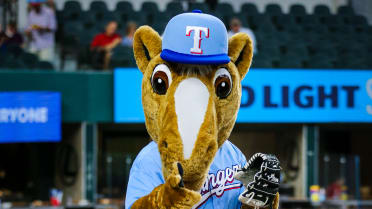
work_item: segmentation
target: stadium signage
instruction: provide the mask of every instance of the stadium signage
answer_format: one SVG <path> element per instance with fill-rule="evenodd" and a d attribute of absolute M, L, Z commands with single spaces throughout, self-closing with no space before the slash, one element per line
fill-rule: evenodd
<path fill-rule="evenodd" d="M 318 123 L 341 122 L 349 123 L 362 122 L 372 123 L 372 71 L 344 70 L 294 70 L 251 69 L 242 83 L 242 94 L 241 107 L 236 121 L 246 123 Z M 141 102 L 141 84 L 142 74 L 136 69 L 115 69 L 114 99 L 115 122 L 144 122 L 143 112 Z"/>
<path fill-rule="evenodd" d="M 56 92 L 0 92 L 0 143 L 28 142 L 51 141 L 60 141 L 61 137 L 61 98 L 60 93 Z"/>

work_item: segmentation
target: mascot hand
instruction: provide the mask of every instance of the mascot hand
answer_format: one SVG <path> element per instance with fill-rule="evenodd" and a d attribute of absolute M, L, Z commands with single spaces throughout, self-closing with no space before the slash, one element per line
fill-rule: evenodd
<path fill-rule="evenodd" d="M 274 155 L 270 155 L 258 153 L 251 157 L 251 158 L 248 162 L 242 169 L 238 170 L 234 177 L 235 178 L 243 183 L 246 189 L 239 197 L 240 201 L 245 204 L 251 206 L 255 208 L 262 207 L 267 207 L 272 206 L 272 208 L 277 208 L 279 199 L 279 195 L 278 192 L 279 188 L 280 170 L 281 170 L 279 161 Z"/>
<path fill-rule="evenodd" d="M 183 182 L 183 169 L 180 163 L 174 163 L 174 168 L 172 174 L 168 176 L 168 177 L 165 183 L 155 188 L 150 194 L 139 199 L 132 205 L 131 209 L 144 209 L 153 208 L 158 209 L 162 208 L 171 209 L 190 209 L 194 205 L 200 201 L 201 197 L 200 193 L 185 188 Z"/>

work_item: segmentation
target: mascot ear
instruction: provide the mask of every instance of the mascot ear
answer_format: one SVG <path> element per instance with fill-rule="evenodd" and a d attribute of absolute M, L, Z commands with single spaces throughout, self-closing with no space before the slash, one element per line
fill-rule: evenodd
<path fill-rule="evenodd" d="M 229 39 L 228 52 L 228 54 L 231 60 L 236 66 L 239 72 L 242 81 L 251 64 L 253 53 L 252 41 L 248 35 L 244 33 L 238 33 L 234 35 Z"/>
<path fill-rule="evenodd" d="M 142 26 L 138 29 L 137 29 L 134 35 L 134 39 L 133 44 L 134 55 L 137 65 L 143 74 L 145 72 L 146 68 L 150 61 L 150 60 L 156 56 L 161 53 L 162 43 L 161 38 L 157 32 L 150 27 L 148 26 Z"/>

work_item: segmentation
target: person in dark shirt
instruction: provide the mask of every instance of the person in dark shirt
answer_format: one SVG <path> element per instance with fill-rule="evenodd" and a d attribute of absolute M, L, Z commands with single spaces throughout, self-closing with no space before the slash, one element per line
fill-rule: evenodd
<path fill-rule="evenodd" d="M 112 21 L 107 24 L 104 32 L 96 35 L 91 43 L 90 47 L 93 54 L 92 59 L 93 57 L 93 59 L 92 63 L 94 68 L 99 68 L 108 69 L 112 51 L 117 45 L 121 43 L 122 38 L 121 37 L 117 32 L 116 34 L 117 27 L 117 23 L 114 21 Z"/>
<path fill-rule="evenodd" d="M 21 34 L 17 32 L 17 26 L 15 22 L 14 21 L 10 21 L 7 26 L 5 31 L 0 33 L 0 48 L 4 50 L 6 50 L 6 47 L 10 45 L 13 45 L 21 47 L 23 43 L 23 38 Z"/>

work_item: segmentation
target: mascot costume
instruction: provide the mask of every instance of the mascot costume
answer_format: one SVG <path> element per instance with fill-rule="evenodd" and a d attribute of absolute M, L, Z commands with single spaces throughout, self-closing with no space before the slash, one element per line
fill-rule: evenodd
<path fill-rule="evenodd" d="M 280 171 L 279 161 L 275 156 L 257 153 L 247 162 L 240 150 L 227 140 L 235 123 L 240 104 L 241 94 L 241 82 L 250 67 L 253 52 L 252 43 L 247 34 L 237 33 L 228 40 L 225 25 L 217 18 L 197 10 L 190 13 L 184 13 L 176 16 L 169 21 L 162 38 L 150 26 L 142 26 L 135 33 L 133 46 L 135 59 L 140 70 L 143 74 L 142 89 L 142 98 L 146 127 L 152 140 L 138 155 L 131 168 L 125 203 L 125 208 L 138 209 L 157 209 L 224 208 L 228 209 L 249 208 L 278 208 L 279 196 L 278 192 Z"/>

